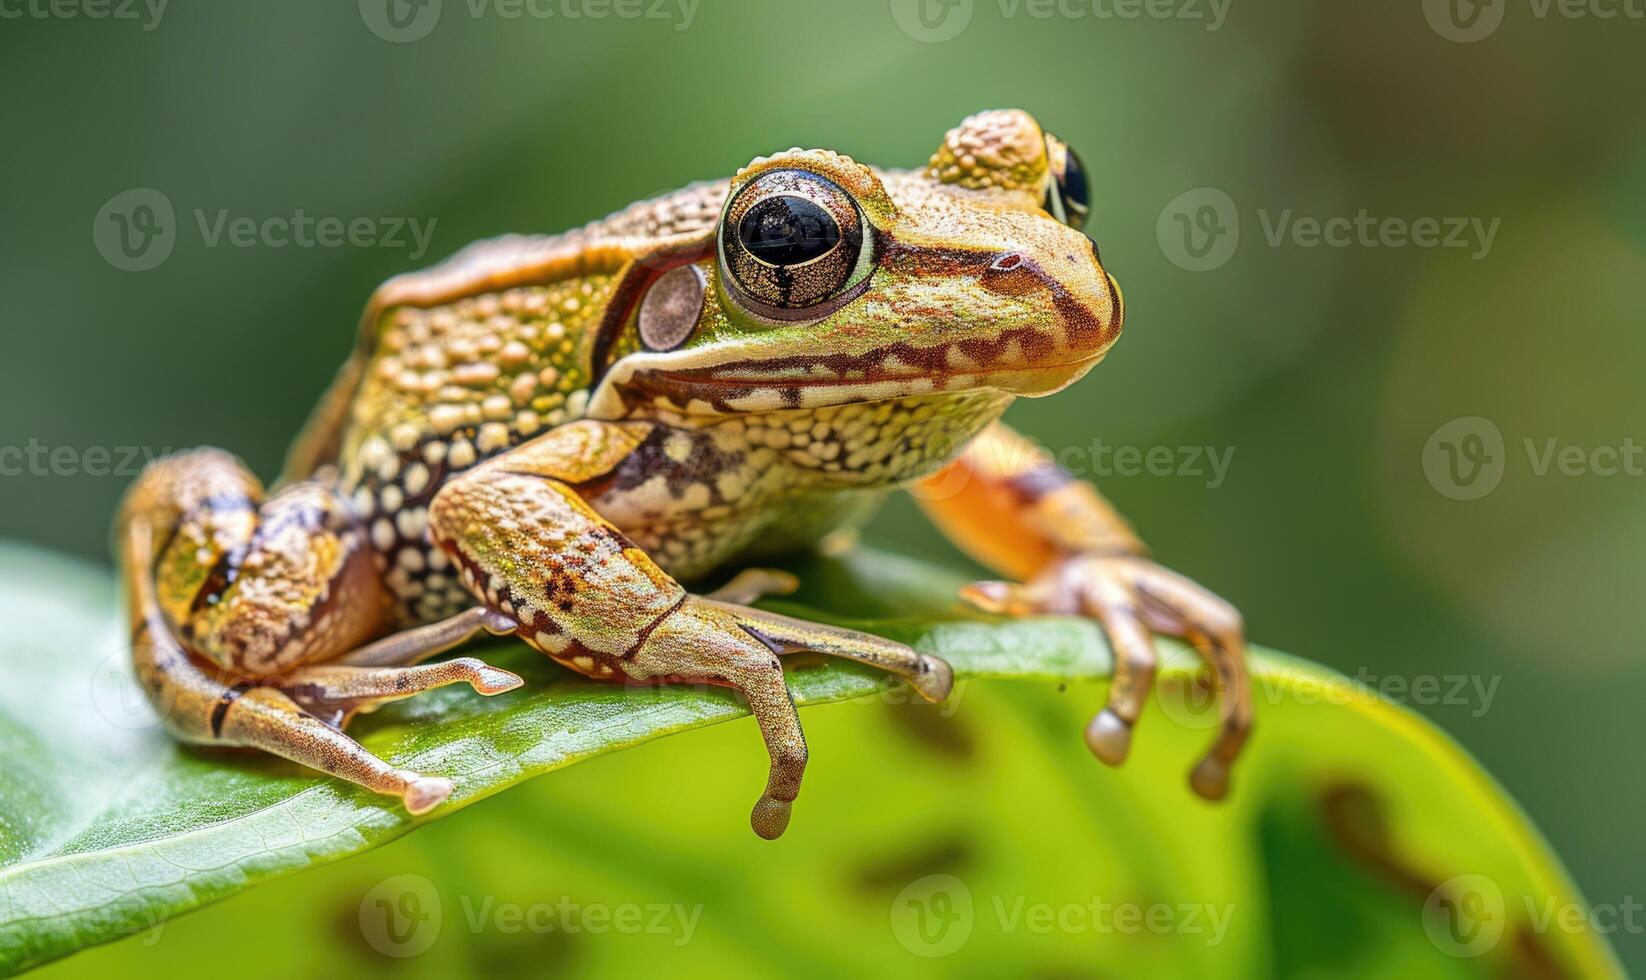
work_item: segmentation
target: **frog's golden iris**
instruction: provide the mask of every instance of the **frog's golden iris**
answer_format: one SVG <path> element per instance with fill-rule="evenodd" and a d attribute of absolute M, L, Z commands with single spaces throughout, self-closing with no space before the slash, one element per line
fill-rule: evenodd
<path fill-rule="evenodd" d="M 776 320 L 812 319 L 856 294 L 850 287 L 866 282 L 872 245 L 859 205 L 842 187 L 822 176 L 798 168 L 769 171 L 752 181 L 729 201 L 719 231 L 719 252 L 736 301 L 754 315 Z"/>

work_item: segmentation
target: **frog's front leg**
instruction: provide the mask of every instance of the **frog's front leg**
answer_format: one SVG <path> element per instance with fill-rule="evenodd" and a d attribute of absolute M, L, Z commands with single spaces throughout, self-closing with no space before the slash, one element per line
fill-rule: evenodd
<path fill-rule="evenodd" d="M 434 541 L 450 554 L 466 585 L 486 606 L 515 620 L 520 637 L 559 662 L 592 677 L 657 682 L 709 683 L 731 687 L 744 694 L 772 758 L 767 785 L 750 819 L 760 837 L 775 838 L 785 830 L 807 759 L 806 745 L 778 656 L 806 649 L 857 660 L 900 674 L 931 701 L 946 698 L 953 680 L 948 665 L 895 642 L 689 594 L 584 499 L 582 491 L 618 479 L 644 481 L 647 475 L 620 468 L 652 431 L 651 423 L 583 421 L 562 427 L 488 461 L 443 487 L 430 506 L 430 528 Z M 744 579 L 733 592 L 741 596 L 786 584 L 781 578 Z"/>
<path fill-rule="evenodd" d="M 473 612 L 358 648 L 366 657 L 352 663 L 344 653 L 381 631 L 387 601 L 347 504 L 326 486 L 313 482 L 294 484 L 265 501 L 257 480 L 231 455 L 214 450 L 199 450 L 162 459 L 145 470 L 122 505 L 119 533 L 133 623 L 133 658 L 138 678 L 168 728 L 185 742 L 261 749 L 403 800 L 410 813 L 423 813 L 452 792 L 451 780 L 392 767 L 340 730 L 353 713 L 450 683 L 467 683 L 485 695 L 518 687 L 520 678 L 467 657 L 426 666 L 409 666 L 479 631 L 507 632 L 495 617 Z"/>
<path fill-rule="evenodd" d="M 1132 731 L 1154 682 L 1156 655 L 1150 630 L 1186 639 L 1216 672 L 1221 696 L 1221 728 L 1211 751 L 1193 770 L 1190 783 L 1200 795 L 1214 800 L 1227 794 L 1230 767 L 1250 733 L 1252 720 L 1241 617 L 1229 604 L 1189 580 L 1151 562 L 1129 524 L 1090 486 L 1051 466 L 1039 447 L 996 422 L 943 470 L 926 479 L 916 494 L 923 508 L 960 547 L 990 567 L 1024 583 L 982 582 L 966 588 L 964 596 L 982 609 L 1009 614 L 1057 613 L 1093 616 L 1103 624 L 1114 652 L 1115 672 L 1107 706 L 1089 725 L 1085 736 L 1094 755 L 1109 765 L 1119 765 L 1128 753 Z"/>

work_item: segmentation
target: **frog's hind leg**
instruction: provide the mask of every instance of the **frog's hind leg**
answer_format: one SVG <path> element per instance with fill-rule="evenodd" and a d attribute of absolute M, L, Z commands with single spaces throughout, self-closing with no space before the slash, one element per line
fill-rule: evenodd
<path fill-rule="evenodd" d="M 391 767 L 283 691 L 312 664 L 354 647 L 380 630 L 387 603 L 358 533 L 350 524 L 345 504 L 320 484 L 296 484 L 266 501 L 255 478 L 230 454 L 201 450 L 161 459 L 143 473 L 123 503 L 118 534 L 133 625 L 133 658 L 140 683 L 167 727 L 180 739 L 199 744 L 258 748 L 404 800 L 411 813 L 425 811 L 450 795 L 450 780 Z M 484 693 L 507 688 L 505 672 L 439 665 L 389 677 L 364 666 L 352 677 L 323 673 L 293 690 L 326 692 L 328 683 L 355 696 L 404 682 L 406 694 L 438 684 L 467 679 Z"/>

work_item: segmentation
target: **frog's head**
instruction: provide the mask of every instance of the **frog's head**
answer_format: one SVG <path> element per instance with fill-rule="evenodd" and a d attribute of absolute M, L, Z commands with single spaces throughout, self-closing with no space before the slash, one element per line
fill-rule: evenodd
<path fill-rule="evenodd" d="M 879 172 L 829 150 L 794 150 L 755 160 L 731 179 L 717 225 L 694 243 L 676 243 L 646 262 L 643 278 L 630 277 L 632 299 L 622 313 L 626 350 L 614 358 L 592 410 L 612 414 L 622 403 L 663 398 L 693 413 L 742 413 L 992 389 L 1031 397 L 1055 392 L 1085 374 L 1118 338 L 1124 317 L 1120 293 L 1082 229 L 1087 207 L 1085 175 L 1077 156 L 1025 112 L 981 112 L 950 131 L 923 171 Z"/>

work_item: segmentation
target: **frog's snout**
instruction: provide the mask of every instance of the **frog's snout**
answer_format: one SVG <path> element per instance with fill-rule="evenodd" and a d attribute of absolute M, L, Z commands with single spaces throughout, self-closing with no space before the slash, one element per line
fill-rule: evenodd
<path fill-rule="evenodd" d="M 1072 367 L 1095 362 L 1118 338 L 1123 321 L 1123 305 L 1118 286 L 1102 265 L 1095 241 L 1077 233 L 1057 248 L 1034 252 L 1009 248 L 998 253 L 979 277 L 979 285 L 987 292 L 1023 303 L 1034 311 L 1034 343 L 1024 345 L 1036 369 Z"/>

